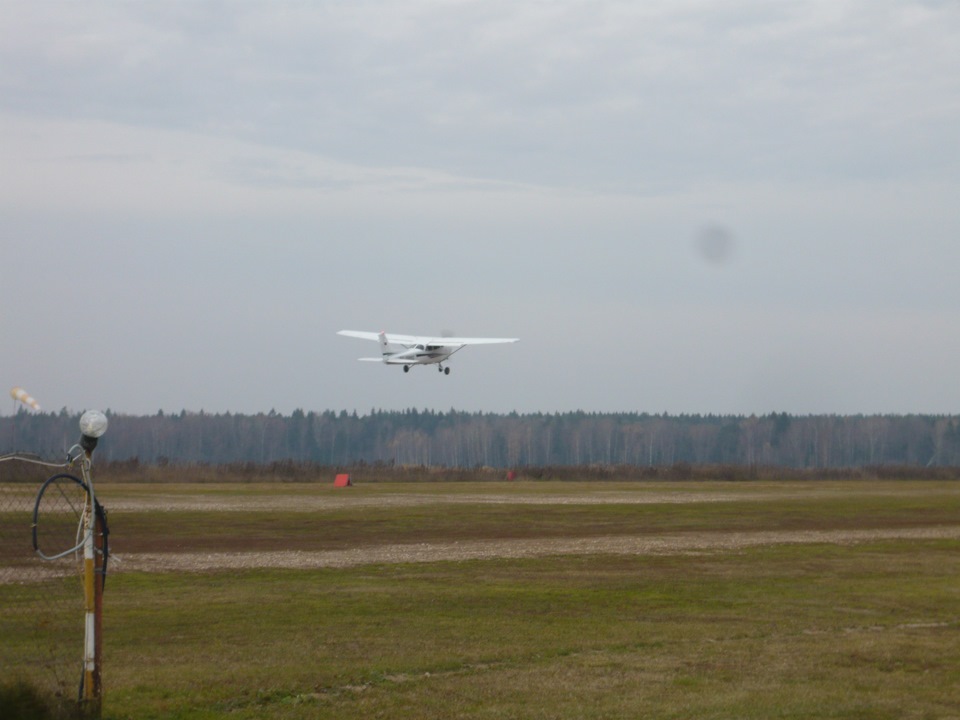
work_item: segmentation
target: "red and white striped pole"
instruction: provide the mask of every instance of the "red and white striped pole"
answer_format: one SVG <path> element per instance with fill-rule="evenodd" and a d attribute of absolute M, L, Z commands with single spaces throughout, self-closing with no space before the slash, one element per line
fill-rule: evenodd
<path fill-rule="evenodd" d="M 106 416 L 96 410 L 88 410 L 81 416 L 80 427 L 82 435 L 80 444 L 84 452 L 82 468 L 88 492 L 84 518 L 84 572 L 85 620 L 83 700 L 87 713 L 94 717 L 99 717 L 101 708 L 102 688 L 101 676 L 102 640 L 102 597 L 103 577 L 97 577 L 97 551 L 102 548 L 102 540 L 97 533 L 103 529 L 98 528 L 94 487 L 90 471 L 93 451 L 97 445 L 99 437 L 106 431 L 108 423 Z"/>

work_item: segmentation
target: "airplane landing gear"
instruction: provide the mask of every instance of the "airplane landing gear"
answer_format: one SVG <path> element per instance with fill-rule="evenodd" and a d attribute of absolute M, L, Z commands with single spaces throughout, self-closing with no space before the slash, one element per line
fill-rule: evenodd
<path fill-rule="evenodd" d="M 441 368 L 441 370 L 445 375 L 449 375 L 450 373 L 450 368 L 448 367 L 444 368 Z"/>
<path fill-rule="evenodd" d="M 403 371 L 406 373 L 409 372 L 410 366 L 408 365 L 404 365 L 403 367 Z"/>

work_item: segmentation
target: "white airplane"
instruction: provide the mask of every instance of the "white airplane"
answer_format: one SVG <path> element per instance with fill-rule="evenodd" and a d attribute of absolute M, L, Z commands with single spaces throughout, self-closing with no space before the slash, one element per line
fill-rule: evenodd
<path fill-rule="evenodd" d="M 453 353 L 468 345 L 510 343 L 517 342 L 519 338 L 486 338 L 434 337 L 415 336 L 377 332 L 342 330 L 339 335 L 363 339 L 380 341 L 381 358 L 359 358 L 359 360 L 401 365 L 406 373 L 412 365 L 437 364 L 440 372 L 449 375 L 451 368 L 442 366 Z"/>

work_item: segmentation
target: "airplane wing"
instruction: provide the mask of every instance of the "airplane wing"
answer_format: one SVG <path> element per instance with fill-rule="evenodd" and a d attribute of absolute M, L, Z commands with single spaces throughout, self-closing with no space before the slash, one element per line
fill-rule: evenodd
<path fill-rule="evenodd" d="M 345 336 L 377 341 L 379 338 L 379 333 L 363 331 L 345 330 L 340 330 L 337 334 Z"/>
<path fill-rule="evenodd" d="M 481 338 L 447 337 L 436 338 L 428 336 L 416 336 L 390 333 L 386 333 L 386 339 L 390 344 L 411 345 L 420 344 L 443 347 L 461 347 L 465 345 L 510 343 L 517 342 L 519 338 Z M 350 337 L 379 341 L 380 333 L 367 331 L 341 330 L 337 334 Z"/>
<path fill-rule="evenodd" d="M 388 344 L 397 345 L 411 345 L 426 342 L 429 338 L 391 333 L 385 333 Z M 337 334 L 345 336 L 376 341 L 379 341 L 381 333 L 377 332 L 349 330 L 340 330 Z"/>
<path fill-rule="evenodd" d="M 425 338 L 421 340 L 425 344 L 436 346 L 453 347 L 457 347 L 467 345 L 490 344 L 497 344 L 518 342 L 519 338 L 475 338 L 453 337 L 444 337 L 440 338 Z"/>

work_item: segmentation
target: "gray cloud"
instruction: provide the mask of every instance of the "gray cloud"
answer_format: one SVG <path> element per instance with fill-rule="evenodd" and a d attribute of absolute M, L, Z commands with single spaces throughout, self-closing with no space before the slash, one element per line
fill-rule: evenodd
<path fill-rule="evenodd" d="M 247 3 L 8 3 L 0 36 L 0 59 L 7 70 L 0 84 L 0 230 L 2 266 L 27 268 L 0 283 L 0 381 L 27 386 L 47 407 L 110 403 L 117 410 L 240 410 L 421 405 L 492 409 L 642 409 L 654 411 L 952 411 L 960 400 L 943 358 L 957 358 L 958 189 L 960 98 L 960 7 L 953 3 L 690 1 L 681 2 Z M 333 334 L 342 327 L 521 336 L 517 347 L 465 351 L 445 386 L 429 373 L 410 378 L 352 361 L 363 352 Z M 107 358 L 102 365 L 61 353 L 49 330 L 76 322 L 69 296 L 72 287 L 96 287 L 103 297 L 92 336 Z M 37 277 L 65 291 L 38 293 Z"/>

